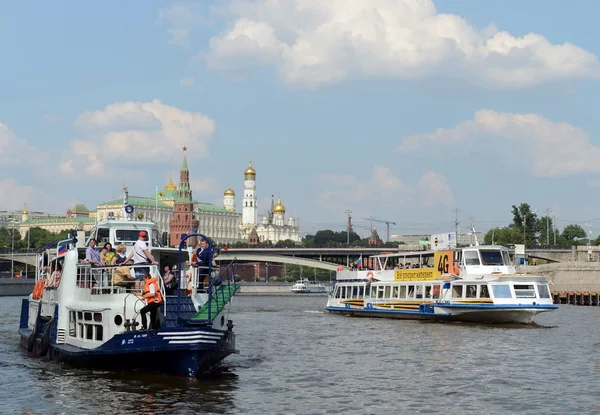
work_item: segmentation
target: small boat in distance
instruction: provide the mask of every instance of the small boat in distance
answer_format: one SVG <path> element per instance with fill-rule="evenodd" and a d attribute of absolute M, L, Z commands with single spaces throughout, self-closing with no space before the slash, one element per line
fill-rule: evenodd
<path fill-rule="evenodd" d="M 291 292 L 298 293 L 326 293 L 327 291 L 324 285 L 314 282 L 314 283 L 307 279 L 301 279 L 296 282 L 290 289 Z"/>
<path fill-rule="evenodd" d="M 403 252 L 373 256 L 366 261 L 368 269 L 338 271 L 326 308 L 329 312 L 352 316 L 379 317 L 405 319 L 438 320 L 491 323 L 513 323 L 530 324 L 537 314 L 554 310 L 558 308 L 553 302 L 547 280 L 541 275 L 518 274 L 511 262 L 508 249 L 499 245 L 476 246 L 457 248 L 446 247 L 442 250 Z"/>

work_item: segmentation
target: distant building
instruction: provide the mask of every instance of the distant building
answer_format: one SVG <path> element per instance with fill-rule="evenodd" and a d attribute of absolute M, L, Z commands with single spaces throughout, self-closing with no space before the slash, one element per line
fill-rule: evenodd
<path fill-rule="evenodd" d="M 169 230 L 169 223 L 173 214 L 173 207 L 155 198 L 143 197 L 136 197 L 128 196 L 128 203 L 134 207 L 133 219 L 154 221 L 158 226 L 160 234 L 166 234 Z M 96 215 L 97 221 L 108 220 L 109 218 L 120 219 L 125 218 L 123 202 L 123 198 L 117 199 L 102 203 L 97 206 Z"/>
<path fill-rule="evenodd" d="M 176 199 L 174 203 L 174 210 L 173 217 L 170 222 L 170 245 L 173 246 L 179 245 L 183 234 L 195 233 L 198 232 L 199 222 L 194 213 L 194 204 L 189 181 L 189 172 L 186 155 L 187 147 L 183 147 L 183 159 L 180 174 L 180 181 Z M 187 245 L 191 246 L 195 245 L 197 241 L 195 236 L 187 240 Z"/>
<path fill-rule="evenodd" d="M 260 242 L 264 242 L 268 241 L 276 243 L 282 240 L 291 240 L 295 242 L 301 242 L 299 227 L 296 222 L 296 219 L 290 216 L 286 222 L 285 215 L 286 209 L 279 198 L 275 205 L 273 197 L 271 203 L 271 209 L 265 213 L 260 223 L 258 223 L 258 205 L 256 193 L 256 171 L 253 167 L 250 161 L 248 166 L 244 172 L 244 191 L 242 199 L 242 219 L 239 225 L 241 237 L 249 241 L 255 239 L 254 230 Z M 235 209 L 234 193 L 230 186 L 224 194 L 224 207 L 231 209 Z"/>
<path fill-rule="evenodd" d="M 92 229 L 95 224 L 95 219 L 89 215 L 92 213 L 83 205 L 77 205 L 75 208 L 67 210 L 66 215 L 62 216 L 58 215 L 41 215 L 37 212 L 30 213 L 25 207 L 21 214 L 21 219 L 17 225 L 21 238 L 25 238 L 29 230 L 33 228 L 40 228 L 50 232 L 57 233 L 68 230 L 75 230 L 88 231 Z M 73 212 L 79 212 L 74 215 Z"/>

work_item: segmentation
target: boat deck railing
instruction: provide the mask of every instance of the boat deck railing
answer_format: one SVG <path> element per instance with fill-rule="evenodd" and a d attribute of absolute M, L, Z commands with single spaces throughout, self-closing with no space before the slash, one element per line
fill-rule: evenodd
<path fill-rule="evenodd" d="M 150 270 L 149 274 L 155 277 L 164 297 L 164 286 L 156 265 L 122 265 L 94 267 L 89 264 L 77 264 L 77 273 L 76 286 L 80 288 L 89 288 L 92 295 L 101 294 L 109 294 L 137 292 L 141 292 L 144 282 L 135 280 L 135 270 L 143 268 Z"/>

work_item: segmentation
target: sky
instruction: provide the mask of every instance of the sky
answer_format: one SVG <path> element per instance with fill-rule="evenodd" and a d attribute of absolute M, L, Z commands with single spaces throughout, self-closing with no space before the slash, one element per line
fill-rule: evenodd
<path fill-rule="evenodd" d="M 511 205 L 527 202 L 542 215 L 556 215 L 559 228 L 571 223 L 585 224 L 596 233 L 600 232 L 600 105 L 600 41 L 594 28 L 600 5 L 597 1 L 519 0 L 237 0 L 173 2 L 148 0 L 89 2 L 1 1 L 0 7 L 0 209 L 23 209 L 59 213 L 79 202 L 93 210 L 97 204 L 119 197 L 124 184 L 134 196 L 149 196 L 172 177 L 177 182 L 183 146 L 187 146 L 192 189 L 196 200 L 222 205 L 224 189 L 232 185 L 240 212 L 244 172 L 250 158 L 257 173 L 259 217 L 270 207 L 271 194 L 281 198 L 288 214 L 299 217 L 302 234 L 322 229 L 345 230 L 346 210 L 351 210 L 356 231 L 366 235 L 371 218 L 392 222 L 390 234 L 425 234 L 453 231 L 457 208 L 461 228 L 472 220 L 477 231 L 512 222 Z M 386 225 L 374 222 L 382 235 Z"/>

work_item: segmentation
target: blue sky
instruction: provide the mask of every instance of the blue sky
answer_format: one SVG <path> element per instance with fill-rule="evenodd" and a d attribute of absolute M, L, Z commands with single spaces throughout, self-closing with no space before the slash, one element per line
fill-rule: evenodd
<path fill-rule="evenodd" d="M 568 6 L 558 1 L 465 1 L 369 0 L 345 1 L 238 0 L 215 2 L 115 1 L 97 2 L 3 2 L 0 6 L 0 42 L 3 60 L 0 69 L 0 209 L 21 208 L 26 202 L 31 210 L 60 212 L 77 202 L 91 207 L 118 196 L 124 182 L 134 195 L 149 195 L 167 183 L 171 171 L 177 180 L 182 145 L 187 145 L 195 199 L 222 204 L 222 193 L 230 183 L 237 194 L 240 207 L 244 170 L 251 154 L 256 173 L 261 214 L 269 206 L 271 194 L 280 195 L 288 213 L 301 217 L 302 232 L 323 228 L 344 229 L 346 208 L 352 210 L 356 224 L 367 225 L 366 216 L 395 221 L 394 234 L 446 232 L 453 229 L 453 209 L 460 208 L 463 225 L 472 215 L 479 230 L 511 222 L 510 205 L 527 202 L 540 211 L 550 207 L 560 225 L 589 221 L 599 233 L 600 173 L 600 125 L 596 114 L 600 95 L 600 48 L 594 28 L 600 7 L 597 2 L 581 0 Z"/>

